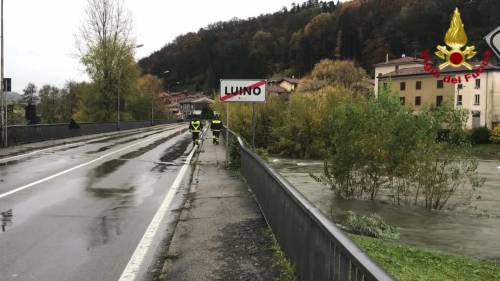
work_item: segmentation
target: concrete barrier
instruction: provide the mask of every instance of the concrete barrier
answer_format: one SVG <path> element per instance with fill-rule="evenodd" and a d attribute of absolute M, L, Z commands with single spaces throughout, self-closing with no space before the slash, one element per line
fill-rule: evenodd
<path fill-rule="evenodd" d="M 79 123 L 80 129 L 70 129 L 69 124 L 48 124 L 26 125 L 17 125 L 8 127 L 8 141 L 9 145 L 15 145 L 42 141 L 72 137 L 109 132 L 118 131 L 117 124 L 116 122 L 111 122 L 107 123 Z M 129 122 L 120 122 L 120 130 L 125 130 L 141 128 L 151 126 L 151 121 L 131 121 Z M 156 120 L 154 125 L 174 123 L 176 121 L 170 120 Z"/>
<path fill-rule="evenodd" d="M 268 224 L 271 228 L 280 246 L 295 266 L 299 281 L 394 281 L 393 277 L 389 274 L 368 256 L 344 233 L 292 185 L 249 148 L 240 137 L 233 132 L 229 131 L 230 144 L 239 146 L 241 167 L 241 174 L 245 179 L 253 193 L 258 204 Z"/>

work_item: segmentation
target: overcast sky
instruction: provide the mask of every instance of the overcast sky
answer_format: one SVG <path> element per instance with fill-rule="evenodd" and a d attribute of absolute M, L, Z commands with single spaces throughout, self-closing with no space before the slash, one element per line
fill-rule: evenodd
<path fill-rule="evenodd" d="M 87 79 L 83 69 L 76 56 L 76 48 L 74 35 L 85 18 L 84 11 L 88 0 L 4 0 L 5 72 L 5 77 L 11 77 L 13 90 L 20 94 L 28 82 L 33 82 L 39 87 L 46 83 L 62 87 L 66 81 L 73 80 L 81 81 Z M 278 11 L 284 6 L 291 7 L 291 3 L 300 1 L 284 0 L 255 0 L 251 1 L 241 0 L 186 0 L 182 1 L 166 0 L 124 0 L 125 6 L 131 13 L 134 25 L 134 33 L 138 44 L 145 44 L 142 48 L 137 50 L 136 58 L 141 58 L 159 49 L 179 35 L 191 31 L 195 31 L 214 22 L 227 20 L 233 17 L 244 19 L 262 14 Z"/>

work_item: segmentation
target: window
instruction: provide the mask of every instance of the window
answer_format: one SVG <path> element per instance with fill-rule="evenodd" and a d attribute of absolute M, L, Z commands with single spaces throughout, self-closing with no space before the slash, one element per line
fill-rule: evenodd
<path fill-rule="evenodd" d="M 462 88 L 463 90 L 463 84 L 459 84 L 458 83 L 457 88 L 461 90 Z"/>
<path fill-rule="evenodd" d="M 437 87 L 438 89 L 442 89 L 444 84 L 443 85 L 443 80 L 437 80 Z"/>
<path fill-rule="evenodd" d="M 462 104 L 462 95 L 457 95 L 457 106 L 461 106 Z"/>
<path fill-rule="evenodd" d="M 480 89 L 481 81 L 480 79 L 475 79 L 475 89 Z"/>
<path fill-rule="evenodd" d="M 421 90 L 422 84 L 422 82 L 421 81 L 417 81 L 416 84 L 416 90 Z"/>
<path fill-rule="evenodd" d="M 474 97 L 474 105 L 480 105 L 480 95 L 476 94 Z"/>
<path fill-rule="evenodd" d="M 436 106 L 441 106 L 443 102 L 443 96 L 437 96 L 436 99 Z"/>
<path fill-rule="evenodd" d="M 405 105 L 405 97 L 400 97 L 400 103 L 401 105 Z"/>
<path fill-rule="evenodd" d="M 405 91 L 406 89 L 406 82 L 400 82 L 400 91 Z"/>
<path fill-rule="evenodd" d="M 416 96 L 415 99 L 415 104 L 416 106 L 420 106 L 421 104 L 421 97 L 420 96 Z"/>

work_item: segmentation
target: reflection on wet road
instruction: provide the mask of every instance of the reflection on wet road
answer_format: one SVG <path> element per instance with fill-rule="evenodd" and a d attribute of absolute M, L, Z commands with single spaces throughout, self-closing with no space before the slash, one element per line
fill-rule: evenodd
<path fill-rule="evenodd" d="M 163 198 L 172 184 L 192 147 L 189 136 L 186 132 L 187 124 L 157 127 L 132 133 L 126 131 L 114 136 L 63 147 L 59 147 L 13 160 L 0 162 L 0 195 L 22 186 L 46 178 L 50 179 L 39 183 L 35 187 L 10 194 L 0 199 L 0 281 L 19 280 L 27 281 L 62 280 L 118 280 L 121 274 Z M 73 167 L 77 168 L 61 175 L 56 174 Z M 78 166 L 88 162 L 92 164 Z"/>
<path fill-rule="evenodd" d="M 352 211 L 362 214 L 378 213 L 390 224 L 398 227 L 401 234 L 400 238 L 402 242 L 421 247 L 439 250 L 454 254 L 465 255 L 500 261 L 500 173 L 498 161 L 479 161 L 479 175 L 486 178 L 485 184 L 481 189 L 481 194 L 473 199 L 471 206 L 459 208 L 454 211 L 431 211 L 418 207 L 410 206 L 400 207 L 387 203 L 352 200 L 344 200 L 337 198 L 329 188 L 316 182 L 310 177 L 308 173 L 319 174 L 323 173 L 323 166 L 321 162 L 300 160 L 282 159 L 275 158 L 270 160 L 270 164 L 314 204 L 335 222 L 341 223 L 345 220 L 347 211 Z"/>

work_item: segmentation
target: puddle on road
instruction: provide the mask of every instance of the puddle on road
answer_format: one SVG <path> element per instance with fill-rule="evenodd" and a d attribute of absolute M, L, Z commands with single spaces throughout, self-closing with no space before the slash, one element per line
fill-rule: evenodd
<path fill-rule="evenodd" d="M 175 137 L 180 135 L 186 131 L 187 131 L 187 129 L 183 129 L 183 130 L 178 131 L 166 137 L 159 139 L 148 145 L 126 154 L 119 158 L 124 159 L 131 159 L 136 158 L 154 149 L 158 146 L 163 144 L 167 141 Z"/>
<path fill-rule="evenodd" d="M 160 159 L 161 163 L 159 163 L 151 169 L 151 171 L 160 173 L 164 173 L 170 167 L 175 166 L 179 166 L 181 162 L 183 164 L 184 161 L 182 161 L 187 150 L 191 143 L 191 139 L 188 135 L 181 140 L 181 141 L 170 147 L 166 149 Z"/>
<path fill-rule="evenodd" d="M 163 155 L 161 156 L 160 161 L 165 162 L 170 162 L 175 160 L 182 156 L 184 154 L 188 147 L 192 142 L 190 137 L 189 136 L 185 136 L 181 141 L 170 147 L 166 150 L 165 151 Z"/>
<path fill-rule="evenodd" d="M 85 152 L 88 154 L 94 154 L 102 152 L 110 149 L 116 146 L 129 143 L 134 141 L 143 139 L 148 137 L 160 133 L 158 132 L 154 132 L 154 133 L 143 135 L 142 136 L 129 139 L 111 144 L 112 145 L 105 146 L 93 151 Z"/>
<path fill-rule="evenodd" d="M 101 178 L 117 170 L 120 166 L 124 165 L 127 161 L 128 160 L 120 159 L 113 159 L 103 163 L 95 168 L 90 172 L 90 177 L 95 178 Z"/>
<path fill-rule="evenodd" d="M 103 198 L 107 198 L 114 197 L 117 195 L 126 196 L 130 195 L 134 193 L 136 188 L 132 186 L 127 188 L 116 188 L 96 187 L 91 186 L 93 185 L 88 185 L 90 186 L 87 186 L 87 190 L 93 193 L 96 197 Z"/>

